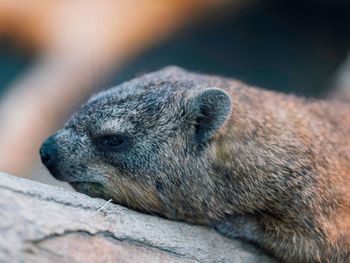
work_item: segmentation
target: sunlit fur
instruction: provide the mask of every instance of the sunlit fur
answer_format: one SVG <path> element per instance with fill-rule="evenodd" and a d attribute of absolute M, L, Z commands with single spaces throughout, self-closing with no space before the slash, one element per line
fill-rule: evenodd
<path fill-rule="evenodd" d="M 175 67 L 169 67 L 160 71 L 145 75 L 93 96 L 67 123 L 54 137 L 59 149 L 58 178 L 72 183 L 77 190 L 92 196 L 99 196 L 138 210 L 192 223 L 208 225 L 231 237 L 237 237 L 256 244 L 277 258 L 286 262 L 350 262 L 350 106 L 334 102 L 311 101 L 247 86 L 240 82 L 224 78 L 190 73 Z M 230 97 L 231 111 L 224 122 L 207 141 L 199 143 L 195 140 L 196 113 L 191 102 L 197 94 L 208 88 L 222 89 Z M 120 132 L 129 134 L 132 138 L 132 144 L 129 150 L 123 153 L 101 152 L 94 146 L 93 138 L 106 134 L 115 134 Z M 222 105 L 228 102 L 217 101 L 215 105 Z"/>

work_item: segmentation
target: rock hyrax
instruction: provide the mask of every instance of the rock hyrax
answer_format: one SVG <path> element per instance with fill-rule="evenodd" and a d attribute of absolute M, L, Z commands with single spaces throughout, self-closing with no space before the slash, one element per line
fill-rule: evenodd
<path fill-rule="evenodd" d="M 255 244 L 264 249 L 277 258 L 286 262 L 350 262 L 350 106 L 336 102 L 309 100 L 251 87 L 240 82 L 220 77 L 195 74 L 171 66 L 157 72 L 145 75 L 95 95 L 70 118 L 63 128 L 45 142 L 41 149 L 41 159 L 56 179 L 69 182 L 76 190 L 94 197 L 102 197 L 131 208 L 177 220 L 214 227 L 220 232 L 230 237 L 237 237 Z"/>

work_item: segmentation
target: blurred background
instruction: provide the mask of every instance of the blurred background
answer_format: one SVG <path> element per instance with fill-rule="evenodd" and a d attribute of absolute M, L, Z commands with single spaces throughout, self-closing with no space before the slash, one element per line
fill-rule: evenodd
<path fill-rule="evenodd" d="M 314 98 L 350 99 L 350 0 L 319 1 L 313 0 L 276 1 L 270 0 L 79 0 L 74 1 L 58 0 L 0 0 L 0 170 L 13 174 L 52 184 L 57 184 L 40 164 L 38 150 L 44 139 L 63 125 L 64 120 L 88 97 L 99 90 L 113 86 L 133 77 L 170 65 L 177 65 L 193 71 L 232 77 L 263 88 Z"/>

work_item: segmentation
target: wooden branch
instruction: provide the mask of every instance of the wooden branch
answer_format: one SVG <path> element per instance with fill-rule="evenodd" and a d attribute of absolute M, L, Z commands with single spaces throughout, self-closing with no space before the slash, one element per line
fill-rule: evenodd
<path fill-rule="evenodd" d="M 230 240 L 205 227 L 191 225 L 172 221 L 149 215 L 142 214 L 111 203 L 107 204 L 104 208 L 98 211 L 107 201 L 93 198 L 75 192 L 0 173 L 0 262 L 133 262 L 275 262 L 261 252 L 249 245 L 236 240 Z"/>

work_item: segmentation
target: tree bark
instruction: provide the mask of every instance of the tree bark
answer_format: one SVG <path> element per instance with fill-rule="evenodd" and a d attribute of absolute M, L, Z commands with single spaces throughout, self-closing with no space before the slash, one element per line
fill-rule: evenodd
<path fill-rule="evenodd" d="M 68 190 L 0 173 L 0 262 L 82 262 L 87 263 L 94 262 L 275 262 L 262 252 L 248 244 L 226 238 L 207 228 L 168 220 L 154 216 L 139 213 L 117 205 L 109 203 L 100 209 L 107 201 L 94 198 Z"/>

